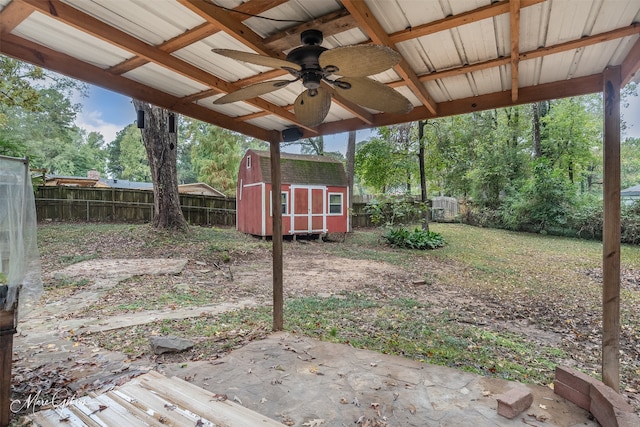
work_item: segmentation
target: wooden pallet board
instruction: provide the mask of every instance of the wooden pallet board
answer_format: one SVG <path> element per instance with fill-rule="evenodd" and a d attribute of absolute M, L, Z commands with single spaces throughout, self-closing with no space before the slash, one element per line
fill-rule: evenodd
<path fill-rule="evenodd" d="M 121 427 L 156 426 L 161 427 L 172 426 L 249 427 L 262 426 L 269 427 L 282 426 L 282 424 L 227 399 L 196 386 L 176 377 L 168 378 L 156 372 L 152 371 L 136 378 L 121 386 L 102 394 L 93 394 L 75 401 L 63 408 L 54 408 L 38 412 L 29 417 L 35 426 L 50 427 L 63 425 L 73 427 Z"/>

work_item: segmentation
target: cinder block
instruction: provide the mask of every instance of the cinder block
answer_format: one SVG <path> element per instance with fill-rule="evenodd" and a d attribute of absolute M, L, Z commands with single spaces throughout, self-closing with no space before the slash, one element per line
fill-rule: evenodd
<path fill-rule="evenodd" d="M 589 394 L 585 394 L 578 391 L 570 387 L 564 383 L 558 380 L 554 380 L 554 392 L 560 396 L 566 399 L 580 407 L 588 411 L 590 410 L 591 399 Z"/>
<path fill-rule="evenodd" d="M 527 389 L 522 387 L 517 387 L 497 396 L 496 397 L 498 404 L 498 414 L 507 418 L 512 419 L 531 406 L 533 399 L 531 392 Z"/>
<path fill-rule="evenodd" d="M 569 367 L 557 366 L 555 372 L 555 378 L 571 388 L 581 393 L 588 395 L 590 392 L 590 386 L 595 380 L 589 376 L 581 372 Z"/>

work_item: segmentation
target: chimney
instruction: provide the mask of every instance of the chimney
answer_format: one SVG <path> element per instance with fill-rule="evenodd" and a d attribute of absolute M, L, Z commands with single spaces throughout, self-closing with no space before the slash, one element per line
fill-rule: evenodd
<path fill-rule="evenodd" d="M 89 179 L 93 179 L 98 180 L 100 179 L 100 172 L 99 172 L 96 170 L 90 170 L 89 172 L 88 170 L 87 176 Z"/>

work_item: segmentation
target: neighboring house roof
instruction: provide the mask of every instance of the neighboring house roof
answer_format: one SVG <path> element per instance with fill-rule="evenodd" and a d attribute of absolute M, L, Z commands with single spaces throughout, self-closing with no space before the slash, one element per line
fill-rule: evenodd
<path fill-rule="evenodd" d="M 637 185 L 621 190 L 621 197 L 640 197 L 640 185 Z"/>
<path fill-rule="evenodd" d="M 153 190 L 153 184 L 146 182 L 138 182 L 121 179 L 101 178 L 100 183 L 109 188 L 128 189 L 149 190 Z"/>
<path fill-rule="evenodd" d="M 305 155 L 297 154 L 281 153 L 280 157 L 281 163 L 281 179 L 283 184 L 329 185 L 336 186 L 347 186 L 347 179 L 343 163 L 339 160 L 326 156 Z M 262 175 L 262 180 L 267 183 L 271 183 L 271 170 L 270 155 L 269 151 L 249 150 L 259 156 Z"/>
<path fill-rule="evenodd" d="M 213 196 L 222 197 L 226 197 L 226 195 L 205 183 L 198 183 L 182 184 L 178 186 L 179 192 L 184 194 L 201 195 Z"/>
<path fill-rule="evenodd" d="M 153 191 L 153 183 L 145 182 L 139 182 L 121 179 L 105 178 L 96 179 L 94 178 L 69 176 L 53 175 L 46 175 L 45 186 L 65 186 L 84 187 L 107 188 L 145 190 Z M 194 183 L 190 184 L 183 184 L 178 186 L 179 193 L 184 194 L 205 195 L 209 196 L 226 197 L 225 194 L 204 183 Z"/>
<path fill-rule="evenodd" d="M 98 181 L 97 179 L 84 177 L 67 176 L 57 175 L 47 175 L 45 179 L 45 186 L 62 186 L 85 187 L 91 187 L 95 186 Z"/>

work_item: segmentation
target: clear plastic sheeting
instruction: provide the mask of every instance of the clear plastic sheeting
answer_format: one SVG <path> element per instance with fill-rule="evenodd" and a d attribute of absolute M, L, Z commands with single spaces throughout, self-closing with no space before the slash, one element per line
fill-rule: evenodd
<path fill-rule="evenodd" d="M 37 220 L 35 206 L 35 202 L 28 164 L 28 160 L 0 156 L 0 310 L 12 310 L 19 301 L 20 311 L 27 309 L 35 303 L 42 293 L 42 285 L 39 252 L 37 246 Z"/>

